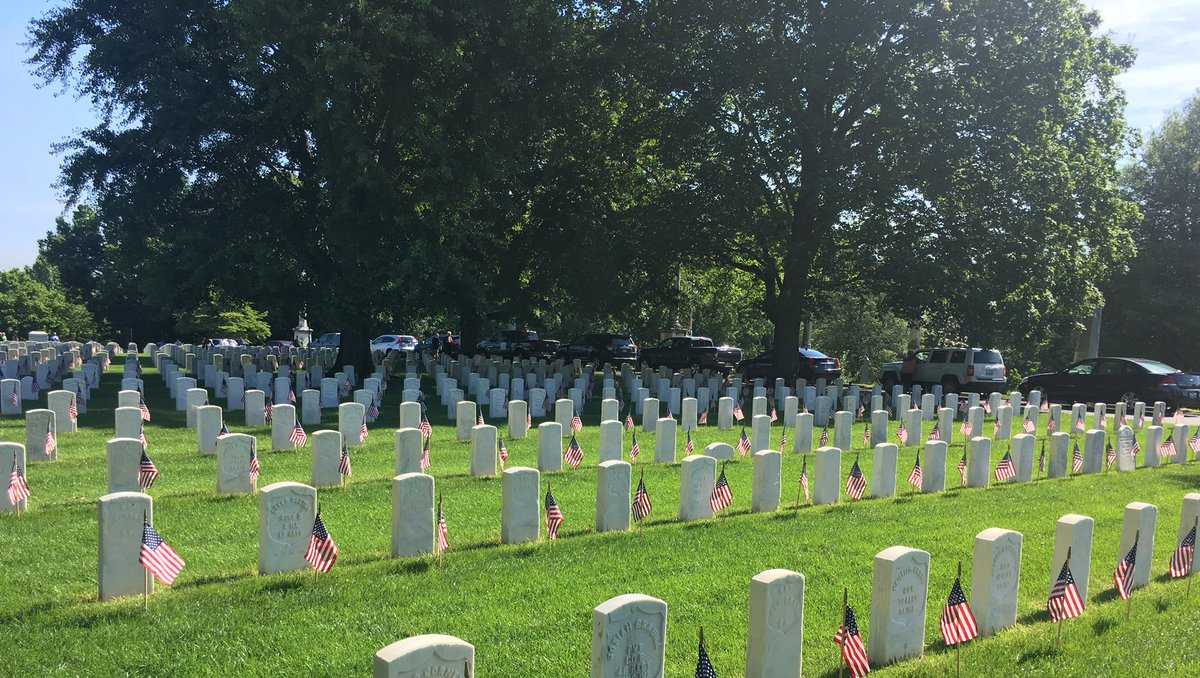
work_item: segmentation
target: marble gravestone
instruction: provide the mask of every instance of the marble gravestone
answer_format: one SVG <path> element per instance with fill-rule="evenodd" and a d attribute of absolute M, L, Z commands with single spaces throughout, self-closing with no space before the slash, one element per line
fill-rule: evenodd
<path fill-rule="evenodd" d="M 784 569 L 771 569 L 760 573 L 751 578 L 749 602 L 749 637 L 747 645 L 746 678 L 797 678 L 801 675 L 803 639 L 805 579 L 802 574 Z"/>
<path fill-rule="evenodd" d="M 925 634 L 926 604 L 930 558 L 927 552 L 903 546 L 892 546 L 875 555 L 870 622 L 870 634 L 867 645 L 869 659 L 873 669 L 901 660 L 920 656 L 923 651 Z"/>
<path fill-rule="evenodd" d="M 436 634 L 413 636 L 386 646 L 374 655 L 372 678 L 475 678 L 475 650 L 473 646 L 453 636 Z"/>
<path fill-rule="evenodd" d="M 502 471 L 502 505 L 501 544 L 516 544 L 537 541 L 539 537 L 540 515 L 540 474 L 536 469 L 521 467 L 512 467 Z"/>
<path fill-rule="evenodd" d="M 401 474 L 394 477 L 392 483 L 392 542 L 391 553 L 392 557 L 413 557 L 434 553 L 435 529 L 434 523 L 435 484 L 434 477 L 418 472 Z"/>
<path fill-rule="evenodd" d="M 639 594 L 624 594 L 606 601 L 593 609 L 591 678 L 665 678 L 665 654 L 667 623 L 667 604 L 661 600 Z"/>
<path fill-rule="evenodd" d="M 311 538 L 316 515 L 316 489 L 297 482 L 279 482 L 267 486 L 260 492 L 259 531 L 259 573 L 263 575 L 309 569 L 309 564 L 303 559 Z"/>
<path fill-rule="evenodd" d="M 1023 536 L 1015 531 L 998 528 L 987 528 L 975 536 L 971 584 L 971 604 L 981 637 L 987 637 L 1016 624 Z"/>
<path fill-rule="evenodd" d="M 153 592 L 154 583 L 140 563 L 139 558 L 144 522 L 153 523 L 153 502 L 150 496 L 139 492 L 117 492 L 104 495 L 98 501 L 99 545 L 99 600 L 108 601 L 119 597 L 140 595 L 147 591 Z"/>

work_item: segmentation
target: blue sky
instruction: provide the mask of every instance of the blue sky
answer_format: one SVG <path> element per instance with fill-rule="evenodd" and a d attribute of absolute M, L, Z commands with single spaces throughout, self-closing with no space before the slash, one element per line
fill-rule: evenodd
<path fill-rule="evenodd" d="M 0 241 L 0 270 L 30 264 L 36 255 L 36 243 L 64 210 L 58 192 L 54 187 L 61 158 L 51 153 L 52 145 L 93 124 L 96 118 L 88 102 L 77 100 L 56 85 L 41 89 L 25 63 L 28 20 L 61 3 L 57 0 L 0 0 L 0 88 L 5 94 L 0 104 L 0 201 Z M 1121 41 L 1135 45 L 1139 53 L 1136 66 L 1121 78 L 1129 100 L 1127 115 L 1132 125 L 1144 130 L 1156 127 L 1166 114 L 1200 87 L 1200 0 L 1084 0 L 1086 4 L 1101 10 L 1106 29 Z"/>

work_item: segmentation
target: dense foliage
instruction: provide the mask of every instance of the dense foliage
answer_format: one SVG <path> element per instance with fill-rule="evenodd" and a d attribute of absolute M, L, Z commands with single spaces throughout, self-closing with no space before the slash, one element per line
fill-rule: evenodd
<path fill-rule="evenodd" d="M 79 337 L 92 337 L 97 328 L 94 318 L 82 304 L 69 300 L 59 280 L 57 270 L 40 260 L 31 267 L 0 272 L 0 330 L 11 336 L 25 336 L 31 331 L 43 331 L 66 338 Z"/>
<path fill-rule="evenodd" d="M 1097 287 L 1131 250 L 1126 226 L 1137 211 L 1116 189 L 1116 166 L 1126 134 L 1115 77 L 1131 63 L 1132 53 L 1097 33 L 1098 19 L 1076 0 L 828 3 L 816 0 L 649 0 L 642 2 L 543 0 L 356 1 L 74 0 L 33 22 L 31 63 L 40 76 L 89 96 L 106 118 L 66 143 L 62 182 L 69 198 L 94 204 L 49 235 L 42 250 L 109 326 L 144 339 L 167 332 L 212 289 L 231 300 L 251 300 L 281 335 L 304 307 L 317 329 L 342 329 L 345 344 L 358 351 L 376 331 L 454 326 L 469 344 L 493 326 L 518 322 L 566 336 L 587 329 L 627 329 L 648 339 L 681 322 L 721 339 L 776 347 L 785 362 L 794 358 L 802 322 L 837 315 L 834 290 L 850 291 L 933 334 L 1019 349 L 1027 362 L 1069 351 L 1073 331 L 1101 299 Z"/>

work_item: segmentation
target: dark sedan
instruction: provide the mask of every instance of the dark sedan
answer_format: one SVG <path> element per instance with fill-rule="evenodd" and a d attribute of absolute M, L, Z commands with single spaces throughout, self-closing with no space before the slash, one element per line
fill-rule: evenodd
<path fill-rule="evenodd" d="M 1162 362 L 1136 358 L 1101 357 L 1079 361 L 1058 372 L 1031 375 L 1020 384 L 1019 390 L 1026 395 L 1033 390 L 1040 390 L 1047 401 L 1064 403 L 1085 402 L 1125 402 L 1127 408 L 1131 409 L 1135 401 L 1151 403 L 1160 399 L 1171 409 L 1200 406 L 1200 375 L 1188 374 Z"/>
<path fill-rule="evenodd" d="M 565 360 L 569 361 L 577 358 L 586 361 L 594 361 L 601 363 L 636 362 L 639 354 L 637 346 L 628 334 L 593 333 L 584 335 L 558 349 L 557 355 Z"/>
<path fill-rule="evenodd" d="M 746 379 L 762 378 L 766 379 L 783 378 L 787 380 L 802 378 L 812 382 L 821 377 L 831 382 L 841 376 L 840 361 L 812 348 L 800 348 L 796 368 L 793 374 L 783 374 L 775 366 L 774 351 L 768 351 L 754 358 L 742 362 L 737 368 Z"/>

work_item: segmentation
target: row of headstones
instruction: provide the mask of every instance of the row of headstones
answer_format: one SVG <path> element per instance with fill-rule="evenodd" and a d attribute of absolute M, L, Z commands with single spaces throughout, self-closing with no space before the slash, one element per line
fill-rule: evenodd
<path fill-rule="evenodd" d="M 46 364 L 38 365 L 37 376 L 0 379 L 0 415 L 22 415 L 24 402 L 38 400 L 42 390 L 48 389 L 51 384 L 61 381 L 61 388 L 76 393 L 80 413 L 86 413 L 91 393 L 100 387 L 100 376 L 110 363 L 106 353 L 100 353 L 72 370 L 70 377 L 64 376 L 69 372 L 49 369 L 43 370 Z"/>
<path fill-rule="evenodd" d="M 930 563 L 929 552 L 897 545 L 876 554 L 873 564 L 870 622 L 866 646 L 869 662 L 876 668 L 924 654 Z M 591 678 L 656 677 L 665 677 L 668 606 L 665 601 L 641 594 L 625 594 L 605 601 L 592 610 Z M 749 678 L 802 675 L 806 578 L 800 572 L 771 568 L 750 578 L 748 638 L 745 675 Z M 975 535 L 969 597 L 980 637 L 990 637 L 1016 624 L 1023 543 L 1022 532 L 991 527 Z M 376 678 L 417 675 L 475 676 L 475 649 L 468 643 L 448 635 L 420 635 L 401 640 L 377 651 L 373 665 Z M 1094 523 L 1090 517 L 1070 513 L 1057 520 L 1053 555 L 1048 566 L 1048 593 L 1067 558 L 1081 598 L 1087 601 Z M 1147 585 L 1150 581 L 1157 507 L 1136 501 L 1126 506 L 1117 560 L 1137 543 L 1137 555 L 1133 579 L 1135 588 Z M 1200 494 L 1186 495 L 1179 526 L 1180 540 L 1191 529 L 1200 511 Z M 1199 560 L 1195 561 L 1191 572 L 1200 570 Z"/>
<path fill-rule="evenodd" d="M 326 347 L 311 347 L 307 348 L 293 347 L 284 348 L 274 347 L 202 347 L 189 344 L 167 344 L 160 347 L 152 343 L 146 345 L 145 352 L 157 363 L 162 355 L 187 369 L 193 375 L 197 365 L 218 362 L 228 366 L 229 372 L 237 376 L 246 376 L 242 371 L 247 369 L 251 371 L 265 369 L 272 371 L 285 363 L 296 367 L 301 364 L 322 366 L 325 370 L 332 368 L 338 355 L 338 349 Z"/>
<path fill-rule="evenodd" d="M 258 390 L 265 399 L 268 393 L 274 403 L 288 403 L 295 394 L 303 409 L 305 424 L 319 423 L 321 409 L 332 409 L 338 407 L 343 393 L 353 388 L 356 382 L 352 366 L 347 366 L 333 377 L 321 377 L 318 381 L 320 388 L 308 388 L 311 372 L 298 372 L 294 376 L 282 367 L 278 376 L 268 372 L 257 372 L 251 378 L 250 391 L 245 378 L 230 376 L 220 371 L 214 373 L 211 386 L 201 387 L 196 378 L 186 376 L 170 361 L 163 364 L 163 379 L 173 398 L 177 411 L 186 411 L 195 406 L 200 396 L 189 392 L 196 390 L 207 392 L 211 388 L 216 398 L 224 398 L 229 410 L 251 409 L 246 399 L 251 390 Z M 354 401 L 378 405 L 387 384 L 381 372 L 363 380 L 363 388 L 353 393 Z M 370 399 L 361 394 L 365 391 Z"/>

